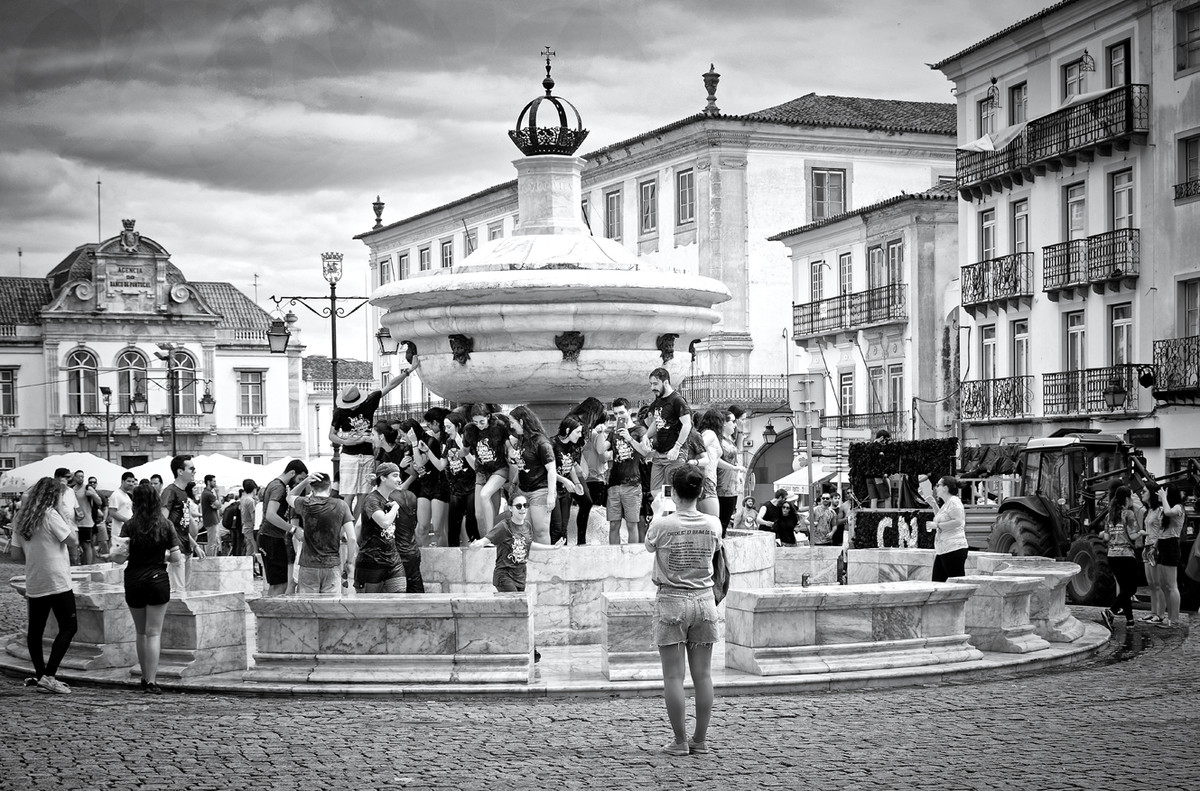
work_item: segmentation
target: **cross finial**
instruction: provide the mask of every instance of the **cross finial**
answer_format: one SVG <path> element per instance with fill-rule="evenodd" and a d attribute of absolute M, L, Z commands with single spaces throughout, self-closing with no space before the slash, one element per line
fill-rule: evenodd
<path fill-rule="evenodd" d="M 550 97 L 554 82 L 551 76 L 551 58 L 556 55 L 556 52 L 551 50 L 547 44 L 540 54 L 545 57 L 546 67 L 546 76 L 543 81 L 543 85 L 546 91 L 546 95 Z"/>

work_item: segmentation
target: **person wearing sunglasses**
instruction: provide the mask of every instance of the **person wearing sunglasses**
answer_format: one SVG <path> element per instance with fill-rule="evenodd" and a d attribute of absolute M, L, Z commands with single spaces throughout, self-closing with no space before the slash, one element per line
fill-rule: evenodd
<path fill-rule="evenodd" d="M 531 550 L 543 550 L 560 548 L 565 542 L 565 537 L 552 545 L 533 541 L 533 530 L 529 517 L 529 499 L 523 494 L 519 494 L 513 499 L 510 510 L 499 517 L 487 535 L 471 543 L 473 547 L 497 547 L 493 582 L 497 592 L 523 592 L 526 586 L 528 556 Z"/>

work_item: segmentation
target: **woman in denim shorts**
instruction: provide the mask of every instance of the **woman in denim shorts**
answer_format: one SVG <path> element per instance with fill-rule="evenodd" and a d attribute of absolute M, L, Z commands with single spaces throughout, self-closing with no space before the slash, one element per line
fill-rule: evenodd
<path fill-rule="evenodd" d="M 654 644 L 658 647 L 663 670 L 666 707 L 675 740 L 663 748 L 663 752 L 677 756 L 708 752 L 706 735 L 711 716 L 714 695 L 711 674 L 712 646 L 718 640 L 717 624 L 718 616 L 713 591 L 713 555 L 721 543 L 719 518 L 699 512 L 696 504 L 703 490 L 704 474 L 695 467 L 681 467 L 672 476 L 673 498 L 678 506 L 675 513 L 658 517 L 651 524 L 645 540 L 646 550 L 655 556 L 652 578 L 657 587 Z M 690 671 L 696 699 L 695 729 L 690 740 L 685 733 L 685 669 Z"/>

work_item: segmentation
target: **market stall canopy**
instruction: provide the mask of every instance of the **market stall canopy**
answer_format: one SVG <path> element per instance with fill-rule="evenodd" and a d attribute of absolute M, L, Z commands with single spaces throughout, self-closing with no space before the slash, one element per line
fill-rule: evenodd
<path fill-rule="evenodd" d="M 96 477 L 99 490 L 110 491 L 119 487 L 121 476 L 125 471 L 122 467 L 90 453 L 84 452 L 71 452 L 69 453 L 52 455 L 38 461 L 6 471 L 0 475 L 0 494 L 21 494 L 41 478 L 53 476 L 57 468 L 66 468 L 72 471 L 83 470 L 86 477 Z"/>
<path fill-rule="evenodd" d="M 774 482 L 773 486 L 774 490 L 785 489 L 789 494 L 805 495 L 809 493 L 809 467 L 803 467 Z M 848 477 L 845 473 L 837 474 L 833 466 L 820 463 L 814 463 L 811 465 L 812 483 L 814 487 L 833 480 L 840 486 L 849 485 Z"/>

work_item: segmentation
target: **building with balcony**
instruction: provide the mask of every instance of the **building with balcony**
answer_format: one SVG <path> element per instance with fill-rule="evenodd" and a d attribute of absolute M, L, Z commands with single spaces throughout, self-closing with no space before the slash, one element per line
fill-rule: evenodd
<path fill-rule="evenodd" d="M 766 239 L 779 230 L 838 215 L 906 191 L 919 192 L 954 174 L 954 105 L 949 104 L 808 94 L 762 110 L 733 114 L 718 110 L 715 95 L 717 74 L 709 72 L 713 94 L 700 112 L 585 154 L 581 214 L 593 233 L 622 242 L 647 268 L 719 278 L 734 296 L 715 308 L 722 316 L 712 335 L 692 348 L 691 375 L 677 386 L 695 406 L 742 404 L 760 417 L 747 423 L 748 435 L 760 438 L 770 413 L 787 413 L 786 375 L 790 361 L 792 270 L 785 248 Z M 516 184 L 513 180 L 386 225 L 380 219 L 374 228 L 355 237 L 367 245 L 373 287 L 397 279 L 437 276 L 492 240 L 512 234 L 518 224 Z M 766 461 L 754 461 L 759 482 L 790 468 L 791 456 L 784 442 Z M 648 389 L 628 395 L 634 400 L 650 398 Z M 759 458 L 767 450 L 760 443 L 752 449 Z M 594 136 L 601 122 L 591 119 Z"/>
<path fill-rule="evenodd" d="M 892 196 L 886 200 L 771 236 L 790 250 L 793 275 L 792 337 L 796 359 L 789 369 L 804 374 L 806 399 L 820 413 L 820 437 L 834 439 L 840 430 L 887 430 L 894 439 L 931 438 L 952 434 L 954 375 L 951 365 L 956 338 L 954 316 L 959 302 L 957 289 L 947 287 L 957 273 L 957 191 L 950 178 L 929 190 Z"/>
<path fill-rule="evenodd" d="M 1095 428 L 1119 434 L 1138 427 L 1152 470 L 1174 469 L 1180 459 L 1200 453 L 1200 422 L 1190 405 L 1200 400 L 1200 187 L 1200 3 L 1193 0 L 1064 0 L 932 66 L 954 81 L 958 104 L 957 176 L 961 270 L 961 413 L 968 437 L 986 444 L 1044 436 L 1061 427 Z"/>
<path fill-rule="evenodd" d="M 0 468 L 11 468 L 68 450 L 89 451 L 128 467 L 171 453 L 172 435 L 178 453 L 220 453 L 261 463 L 301 452 L 300 344 L 295 344 L 286 357 L 272 356 L 265 338 L 269 316 L 230 283 L 188 281 L 162 245 L 136 231 L 134 220 L 126 220 L 119 236 L 75 248 L 43 278 L 0 277 Z"/>

